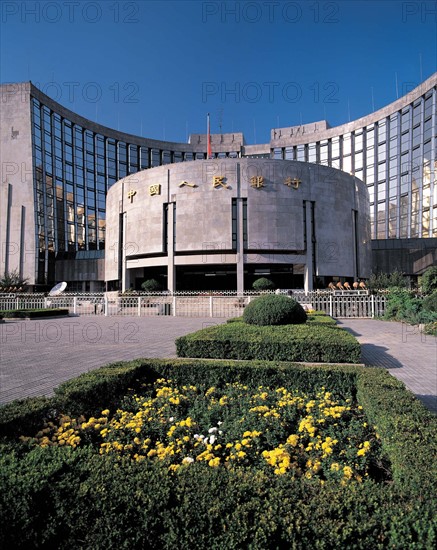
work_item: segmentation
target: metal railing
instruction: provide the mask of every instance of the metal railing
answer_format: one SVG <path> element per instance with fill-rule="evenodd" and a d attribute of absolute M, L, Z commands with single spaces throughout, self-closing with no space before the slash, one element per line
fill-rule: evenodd
<path fill-rule="evenodd" d="M 71 315 L 90 316 L 98 315 L 109 316 L 151 316 L 164 315 L 192 317 L 208 317 L 227 318 L 241 316 L 247 304 L 260 293 L 240 295 L 227 293 L 222 295 L 201 293 L 193 294 L 183 293 L 167 294 L 161 293 L 137 294 L 139 295 L 112 293 L 66 293 L 52 297 L 39 294 L 0 295 L 0 310 L 55 308 L 67 308 Z M 386 295 L 371 295 L 366 291 L 310 291 L 297 290 L 291 295 L 307 309 L 319 310 L 338 318 L 368 318 L 379 317 L 384 314 L 387 299 Z"/>

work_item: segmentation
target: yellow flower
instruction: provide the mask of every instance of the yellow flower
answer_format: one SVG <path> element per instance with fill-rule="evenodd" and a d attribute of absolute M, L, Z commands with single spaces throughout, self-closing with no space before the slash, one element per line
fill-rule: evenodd
<path fill-rule="evenodd" d="M 287 443 L 292 446 L 296 446 L 299 440 L 299 436 L 294 434 L 291 434 L 287 439 Z"/>

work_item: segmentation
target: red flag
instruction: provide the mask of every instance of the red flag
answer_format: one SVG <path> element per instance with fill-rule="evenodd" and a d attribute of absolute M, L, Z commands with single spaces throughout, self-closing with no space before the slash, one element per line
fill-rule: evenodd
<path fill-rule="evenodd" d="M 212 155 L 211 139 L 210 130 L 210 123 L 209 112 L 207 115 L 207 158 L 209 159 L 213 158 Z"/>

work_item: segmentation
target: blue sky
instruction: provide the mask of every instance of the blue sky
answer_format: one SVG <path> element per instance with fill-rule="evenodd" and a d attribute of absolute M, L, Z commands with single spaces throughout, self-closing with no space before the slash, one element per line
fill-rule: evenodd
<path fill-rule="evenodd" d="M 212 132 L 243 131 L 248 144 L 269 142 L 271 128 L 307 123 L 326 118 L 334 126 L 363 116 L 393 101 L 427 78 L 437 69 L 437 5 L 435 1 L 366 0 L 332 1 L 163 1 L 18 1 L 4 0 L 1 5 L 0 79 L 2 83 L 31 80 L 49 95 L 71 110 L 107 126 L 147 137 L 185 142 L 188 134 L 206 132 L 206 113 L 210 111 Z"/>

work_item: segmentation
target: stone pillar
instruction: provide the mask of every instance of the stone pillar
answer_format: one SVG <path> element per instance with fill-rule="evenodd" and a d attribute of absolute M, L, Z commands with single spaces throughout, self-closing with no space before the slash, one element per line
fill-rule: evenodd
<path fill-rule="evenodd" d="M 241 295 L 244 291 L 244 252 L 243 229 L 243 201 L 238 198 L 237 207 L 237 252 L 236 256 L 237 260 L 237 293 Z"/>
<path fill-rule="evenodd" d="M 171 201 L 168 205 L 167 228 L 168 241 L 167 252 L 168 256 L 167 273 L 167 286 L 170 291 L 174 293 L 176 289 L 176 272 L 174 258 L 174 229 L 175 225 L 174 221 L 175 213 L 175 203 Z"/>
<path fill-rule="evenodd" d="M 123 243 L 121 243 L 122 247 L 122 289 L 121 287 L 122 292 L 129 288 L 129 279 L 127 271 L 126 252 L 125 239 L 126 241 L 127 218 L 127 214 L 128 213 L 124 212 L 122 217 L 123 229 Z"/>
<path fill-rule="evenodd" d="M 240 168 L 240 163 L 237 163 L 237 237 L 237 252 L 236 256 L 237 260 L 237 293 L 241 295 L 244 291 L 244 244 L 243 221 L 243 202 L 241 199 L 241 191 Z"/>
<path fill-rule="evenodd" d="M 314 273 L 313 258 L 313 239 L 311 218 L 312 214 L 311 209 L 311 202 L 306 200 L 306 261 L 304 273 L 304 288 L 306 292 L 313 290 L 313 277 Z"/>

